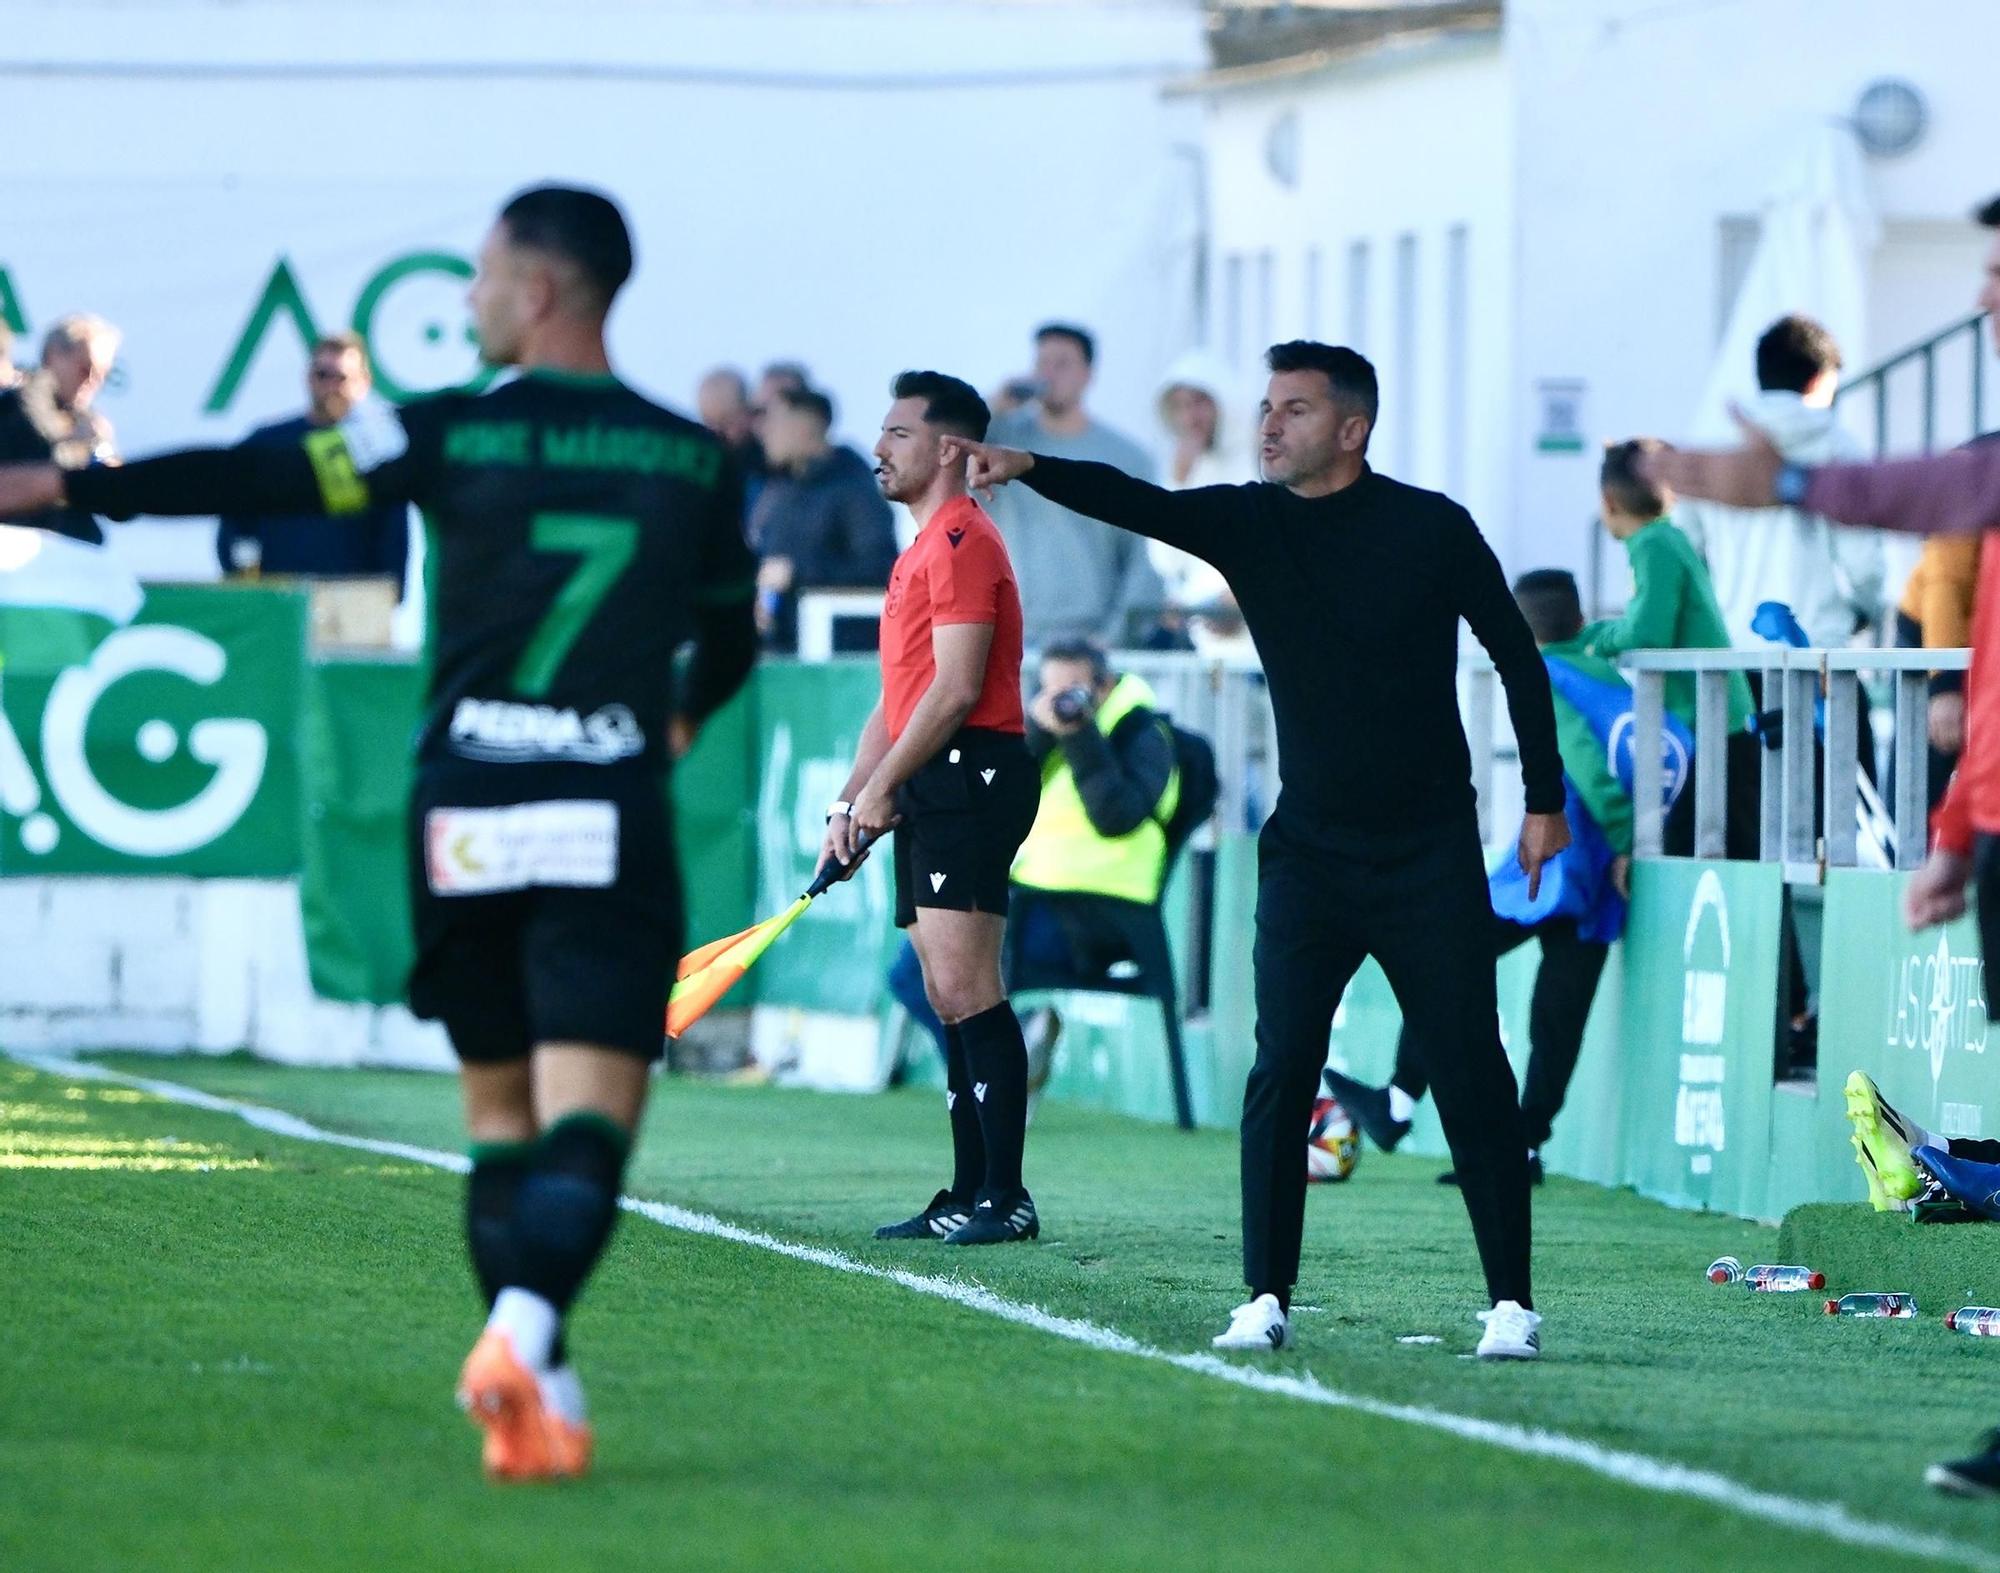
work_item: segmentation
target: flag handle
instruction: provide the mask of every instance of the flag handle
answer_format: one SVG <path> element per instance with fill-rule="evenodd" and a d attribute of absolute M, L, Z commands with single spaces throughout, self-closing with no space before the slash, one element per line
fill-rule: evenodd
<path fill-rule="evenodd" d="M 849 865 L 842 865 L 835 859 L 829 859 L 828 863 L 819 870 L 804 894 L 807 899 L 814 899 L 823 894 L 836 882 L 839 875 Z M 854 846 L 857 852 L 865 851 L 875 838 L 862 831 L 857 837 Z"/>

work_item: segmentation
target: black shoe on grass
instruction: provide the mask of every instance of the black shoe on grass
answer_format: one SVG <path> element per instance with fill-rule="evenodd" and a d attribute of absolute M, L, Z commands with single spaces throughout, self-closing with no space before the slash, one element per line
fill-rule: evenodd
<path fill-rule="evenodd" d="M 944 1244 L 960 1246 L 984 1245 L 1036 1239 L 1039 1234 L 1039 1221 L 1031 1196 L 1024 1190 L 1007 1197 L 982 1196 L 968 1219 L 945 1238 Z"/>
<path fill-rule="evenodd" d="M 1925 1472 L 1925 1483 L 1942 1492 L 1962 1497 L 1985 1499 L 2000 1497 L 2000 1428 L 1987 1433 L 1978 1452 L 1959 1460 L 1931 1464 Z"/>
<path fill-rule="evenodd" d="M 940 1190 L 924 1210 L 909 1219 L 879 1227 L 875 1232 L 875 1238 L 885 1240 L 913 1239 L 943 1240 L 967 1222 L 971 1215 L 971 1208 L 947 1190 Z"/>
<path fill-rule="evenodd" d="M 1394 1120 L 1391 1116 L 1388 1089 L 1370 1087 L 1332 1070 L 1327 1070 L 1324 1079 L 1329 1092 L 1337 1099 L 1363 1133 L 1383 1152 L 1392 1152 L 1411 1129 L 1411 1122 Z"/>

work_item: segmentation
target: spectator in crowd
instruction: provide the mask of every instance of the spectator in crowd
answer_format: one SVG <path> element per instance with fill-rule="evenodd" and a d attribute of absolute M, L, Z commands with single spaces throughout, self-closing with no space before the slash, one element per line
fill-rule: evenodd
<path fill-rule="evenodd" d="M 1981 547 L 1978 536 L 1928 537 L 1896 611 L 1896 643 L 1901 648 L 1960 649 L 1969 643 Z M 1964 671 L 1937 671 L 1931 675 L 1928 714 L 1928 803 L 1934 810 L 1940 801 L 1965 744 Z"/>
<path fill-rule="evenodd" d="M 732 367 L 717 367 L 703 377 L 697 387 L 697 410 L 700 422 L 724 442 L 735 461 L 743 485 L 745 518 L 747 522 L 767 475 L 764 450 L 758 436 L 747 383 L 742 373 Z"/>
<path fill-rule="evenodd" d="M 767 364 L 760 375 L 756 395 L 750 407 L 753 434 L 761 439 L 769 414 L 781 393 L 804 391 L 812 384 L 806 367 L 801 362 L 780 360 Z"/>
<path fill-rule="evenodd" d="M 14 331 L 4 319 L 0 319 L 0 391 L 11 389 L 20 383 L 23 375 L 15 365 L 13 359 Z"/>
<path fill-rule="evenodd" d="M 111 423 L 94 405 L 113 367 L 122 337 L 118 329 L 100 316 L 81 313 L 58 318 L 44 338 L 41 368 L 0 393 L 0 463 L 51 462 L 71 471 L 96 463 L 117 463 L 117 451 Z M 86 510 L 65 505 L 23 521 L 94 545 L 105 540 L 100 522 Z"/>
<path fill-rule="evenodd" d="M 1178 805 L 1180 786 L 1173 738 L 1153 690 L 1141 677 L 1114 672 L 1104 651 L 1086 640 L 1050 645 L 1039 658 L 1039 688 L 1028 709 L 1028 748 L 1041 767 L 1042 793 L 1039 812 L 1011 870 L 1008 951 L 1016 966 L 1031 966 L 1038 977 L 1073 975 L 1082 986 L 1102 978 L 1111 966 L 1128 960 L 1120 926 L 1108 918 L 1107 903 L 1153 905 L 1159 902 L 1171 855 L 1166 831 Z M 906 941 L 888 975 L 891 992 L 943 1047 L 942 1025 L 927 1002 L 915 949 Z M 1045 1082 L 1060 1021 L 1046 1008 L 1026 1022 L 1032 1088 Z"/>
<path fill-rule="evenodd" d="M 387 577 L 402 585 L 408 547 L 408 508 L 403 503 L 376 504 L 361 515 L 334 518 L 321 514 L 223 515 L 219 521 L 216 552 L 224 576 L 271 574 L 334 578 Z M 307 409 L 302 415 L 255 429 L 245 440 L 246 446 L 296 449 L 310 432 L 339 425 L 372 393 L 372 373 L 364 341 L 354 332 L 324 335 L 314 344 L 307 372 Z"/>
<path fill-rule="evenodd" d="M 779 390 L 765 416 L 764 445 L 771 472 L 749 521 L 750 542 L 759 556 L 757 621 L 767 648 L 790 652 L 797 644 L 797 599 L 803 592 L 817 589 L 885 587 L 897 555 L 893 516 L 876 483 L 873 468 L 857 451 L 829 439 L 835 411 L 828 396 L 808 388 Z"/>
<path fill-rule="evenodd" d="M 1657 438 L 1639 438 L 1607 446 L 1601 470 L 1603 521 L 1610 534 L 1625 544 L 1633 574 L 1634 592 L 1622 617 L 1590 624 L 1582 641 L 1592 653 L 1608 659 L 1638 649 L 1728 649 L 1732 644 L 1705 565 L 1670 516 L 1673 493 L 1645 476 L 1644 466 L 1666 446 Z M 1759 738 L 1748 728 L 1756 707 L 1746 675 L 1732 671 L 1727 680 L 1725 857 L 1755 862 L 1761 854 L 1761 763 Z M 1785 1053 L 1786 1069 L 1803 1070 L 1815 1058 L 1816 1036 L 1803 960 L 1789 906 L 1783 919 L 1790 1031 Z M 1684 857 L 1694 852 L 1694 793 L 1685 793 L 1665 824 L 1664 852 Z M 1695 733 L 1695 676 L 1679 672 L 1664 679 L 1664 705 L 1691 733 Z"/>
<path fill-rule="evenodd" d="M 1235 485 L 1258 480 L 1249 434 L 1236 423 L 1241 411 L 1229 393 L 1232 383 L 1225 366 L 1204 351 L 1190 351 L 1174 363 L 1162 383 L 1156 407 L 1172 448 L 1163 484 L 1175 491 L 1213 485 Z M 1158 541 L 1147 542 L 1148 555 L 1163 581 L 1168 609 L 1164 621 L 1203 654 L 1255 654 L 1227 581 L 1212 565 Z"/>
<path fill-rule="evenodd" d="M 1609 534 L 1625 546 L 1632 572 L 1633 592 L 1622 616 L 1589 624 L 1580 636 L 1583 648 L 1608 660 L 1638 649 L 1728 649 L 1732 643 L 1706 567 L 1671 517 L 1672 493 L 1645 478 L 1639 468 L 1645 457 L 1664 448 L 1657 438 L 1638 438 L 1606 446 L 1600 473 L 1602 519 Z M 1757 858 L 1760 764 L 1757 739 L 1746 727 L 1754 712 L 1753 696 L 1743 673 L 1731 673 L 1728 680 L 1729 857 Z M 1692 674 L 1671 674 L 1664 683 L 1665 707 L 1692 732 L 1695 724 L 1695 680 Z M 1679 855 L 1691 851 L 1692 821 L 1688 821 L 1689 846 L 1666 848 Z"/>
<path fill-rule="evenodd" d="M 1489 877 L 1495 955 L 1504 955 L 1533 939 L 1542 950 L 1529 1011 L 1530 1057 L 1521 1099 L 1532 1183 L 1542 1183 L 1541 1148 L 1566 1097 L 1608 951 L 1624 928 L 1633 839 L 1629 745 L 1620 753 L 1618 736 L 1631 736 L 1632 690 L 1615 667 L 1586 649 L 1581 601 L 1575 579 L 1565 571 L 1547 568 L 1522 576 L 1513 591 L 1550 671 L 1571 838 L 1531 898 L 1518 865 L 1504 859 Z M 1326 1083 L 1373 1142 L 1390 1152 L 1409 1131 L 1412 1112 L 1427 1089 L 1423 1049 L 1406 1030 L 1399 1040 L 1393 1077 L 1387 1088 L 1375 1088 L 1328 1070 Z M 1440 1180 L 1456 1184 L 1454 1172 Z"/>
<path fill-rule="evenodd" d="M 1092 639 L 1111 648 L 1129 646 L 1152 628 L 1167 597 L 1143 541 L 1060 506 L 1024 487 L 996 492 L 991 511 L 1004 536 L 1019 580 L 1026 619 L 1025 641 L 1031 652 L 1061 641 Z M 1083 402 L 1094 372 L 1095 342 L 1087 330 L 1070 324 L 1049 323 L 1035 333 L 1034 401 L 995 418 L 988 441 L 997 446 L 1025 448 L 1054 457 L 1105 462 L 1131 476 L 1151 481 L 1155 466 L 1140 446 L 1089 416 Z"/>
<path fill-rule="evenodd" d="M 1706 559 L 1731 644 L 1738 649 L 1765 649 L 1770 643 L 1752 628 L 1757 606 L 1767 600 L 1786 603 L 1816 649 L 1849 646 L 1858 631 L 1883 620 L 1886 558 L 1878 533 L 1843 527 L 1797 507 L 1756 513 L 1693 502 L 1681 509 L 1677 521 Z M 1839 347 L 1827 328 L 1808 316 L 1789 315 L 1772 324 L 1756 345 L 1756 374 L 1760 391 L 1745 414 L 1788 459 L 1807 465 L 1860 458 L 1860 447 L 1838 422 L 1833 409 L 1843 363 Z"/>

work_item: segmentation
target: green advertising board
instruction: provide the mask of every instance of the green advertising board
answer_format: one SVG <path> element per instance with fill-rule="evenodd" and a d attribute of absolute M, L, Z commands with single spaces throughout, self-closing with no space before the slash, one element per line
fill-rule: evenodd
<path fill-rule="evenodd" d="M 300 867 L 298 726 L 304 669 L 306 597 L 296 590 L 152 586 L 135 618 L 120 627 L 85 611 L 7 606 L 0 618 L 0 876 L 182 874 L 205 877 L 286 877 Z"/>
<path fill-rule="evenodd" d="M 1874 1077 L 1886 1098 L 1940 1136 L 1991 1136 L 2000 1132 L 2000 1100 L 1995 1097 L 1985 976 L 1976 924 L 1971 917 L 1913 934 L 1903 920 L 1900 907 L 1909 876 L 1835 869 L 1826 881 L 1821 1004 L 1819 1131 L 1815 1151 L 1827 1154 L 1848 1194 L 1859 1188 L 1847 1140 L 1841 1086 L 1850 1071 L 1861 1068 Z"/>
<path fill-rule="evenodd" d="M 837 798 L 853 765 L 861 730 L 880 692 L 879 670 L 873 660 L 855 659 L 816 664 L 772 663 L 759 669 L 755 694 L 758 751 L 754 822 L 757 836 L 756 908 L 761 915 L 782 911 L 809 885 L 816 871 L 828 804 Z M 886 846 L 854 878 L 815 902 L 761 961 L 749 981 L 756 1002 L 864 1016 L 875 1012 L 896 945 L 890 851 Z"/>
<path fill-rule="evenodd" d="M 1646 941 L 1626 944 L 1623 956 L 1623 1035 L 1629 1047 L 1623 1103 L 1624 1178 L 1641 1192 L 1673 1203 L 1759 1216 L 1768 1190 L 1782 881 L 1779 865 L 1670 859 L 1645 861 L 1635 869 L 1628 933 Z"/>

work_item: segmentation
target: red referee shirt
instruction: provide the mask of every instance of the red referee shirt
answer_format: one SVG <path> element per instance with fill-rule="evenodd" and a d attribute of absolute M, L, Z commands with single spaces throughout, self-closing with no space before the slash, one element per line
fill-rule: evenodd
<path fill-rule="evenodd" d="M 963 725 L 1021 735 L 1025 728 L 1019 676 L 1023 662 L 1023 620 L 1018 588 L 1006 547 L 995 525 L 969 496 L 960 496 L 941 506 L 895 563 L 886 594 L 879 635 L 885 717 L 892 742 L 901 737 L 916 706 L 936 676 L 932 631 L 938 626 L 960 623 L 989 623 L 995 630 L 979 697 Z"/>

